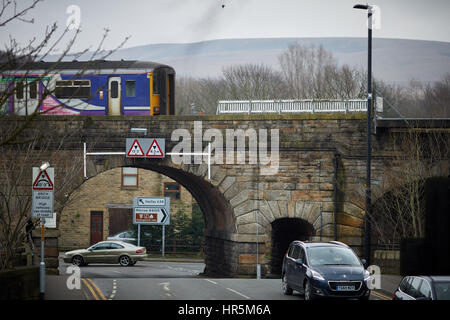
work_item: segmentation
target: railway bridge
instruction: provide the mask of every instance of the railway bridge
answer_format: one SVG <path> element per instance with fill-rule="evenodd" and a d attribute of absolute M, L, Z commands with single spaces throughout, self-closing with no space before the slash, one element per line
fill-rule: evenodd
<path fill-rule="evenodd" d="M 227 276 L 256 273 L 256 263 L 263 264 L 263 272 L 278 272 L 287 246 L 293 239 L 328 240 L 339 240 L 352 246 L 357 253 L 362 253 L 365 209 L 364 188 L 366 169 L 366 119 L 363 113 L 341 114 L 276 115 L 224 115 L 143 117 L 139 116 L 86 116 L 72 117 L 56 116 L 38 117 L 25 131 L 37 131 L 49 137 L 48 158 L 33 160 L 35 164 L 48 159 L 55 169 L 56 186 L 63 184 L 58 179 L 64 171 L 72 170 L 75 162 L 77 171 L 70 192 L 64 196 L 69 199 L 88 181 L 113 168 L 131 166 L 154 171 L 174 179 L 187 189 L 198 202 L 205 218 L 205 273 Z M 377 125 L 377 133 L 373 137 L 372 166 L 373 188 L 382 187 L 389 189 L 383 182 L 387 170 L 403 166 L 394 160 L 396 152 L 394 137 L 409 130 L 402 121 L 378 121 Z M 125 139 L 130 137 L 166 138 L 166 152 L 206 152 L 211 142 L 210 170 L 208 168 L 208 156 L 167 156 L 162 159 L 142 159 L 125 157 Z M 450 120 L 437 123 L 421 123 L 418 127 L 434 127 L 449 131 Z M 82 162 L 84 143 L 88 152 L 110 152 L 110 155 L 95 155 L 86 157 L 85 170 Z M 146 128 L 148 134 L 133 133 L 131 128 Z M 2 119 L 3 125 L 21 119 L 11 117 Z"/>

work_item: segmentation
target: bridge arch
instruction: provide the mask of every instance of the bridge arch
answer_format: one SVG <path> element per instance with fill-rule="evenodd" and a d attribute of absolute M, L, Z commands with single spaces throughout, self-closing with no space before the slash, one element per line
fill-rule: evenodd
<path fill-rule="evenodd" d="M 192 196 L 197 202 L 203 214 L 205 222 L 205 266 L 204 274 L 215 274 L 225 276 L 231 276 L 237 273 L 238 268 L 237 261 L 234 257 L 233 250 L 236 231 L 237 229 L 232 207 L 217 186 L 217 177 L 226 175 L 221 168 L 214 167 L 213 175 L 216 179 L 207 180 L 207 169 L 205 165 L 176 166 L 169 160 L 161 159 L 163 160 L 150 161 L 143 159 L 132 159 L 119 156 L 106 157 L 104 156 L 95 156 L 88 160 L 87 165 L 88 179 L 83 182 L 77 189 L 81 189 L 90 181 L 114 169 L 124 167 L 133 167 L 151 171 L 165 176 L 174 180 L 184 187 Z"/>

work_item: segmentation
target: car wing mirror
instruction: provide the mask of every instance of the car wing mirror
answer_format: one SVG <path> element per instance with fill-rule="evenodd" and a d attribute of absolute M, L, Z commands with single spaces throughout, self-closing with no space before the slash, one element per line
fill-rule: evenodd
<path fill-rule="evenodd" d="M 367 261 L 365 259 L 361 259 L 361 263 L 363 264 L 364 268 L 367 268 Z"/>

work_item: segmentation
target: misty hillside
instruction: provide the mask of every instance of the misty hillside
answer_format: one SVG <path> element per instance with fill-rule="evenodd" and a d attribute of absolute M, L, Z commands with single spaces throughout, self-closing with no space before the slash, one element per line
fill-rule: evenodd
<path fill-rule="evenodd" d="M 304 45 L 322 46 L 333 53 L 339 64 L 346 64 L 366 68 L 367 60 L 367 38 L 262 38 L 260 39 L 240 39 L 214 40 L 195 43 L 171 44 L 154 44 L 123 49 L 113 54 L 110 59 L 129 59 L 146 60 L 164 63 L 173 66 L 179 76 L 208 77 L 214 78 L 220 75 L 223 67 L 236 64 L 251 63 L 264 63 L 278 69 L 278 55 L 282 52 L 292 43 L 297 41 Z M 443 42 L 376 38 L 373 41 L 373 68 L 374 76 L 387 82 L 406 82 L 412 79 L 428 82 L 439 80 L 443 74 L 450 71 L 450 43 Z"/>

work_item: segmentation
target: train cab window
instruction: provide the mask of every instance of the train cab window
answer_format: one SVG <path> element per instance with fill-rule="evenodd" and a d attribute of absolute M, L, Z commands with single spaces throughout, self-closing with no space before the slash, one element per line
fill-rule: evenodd
<path fill-rule="evenodd" d="M 37 83 L 36 81 L 32 81 L 32 83 L 31 81 L 29 85 L 30 95 L 30 99 L 36 99 L 37 97 Z"/>
<path fill-rule="evenodd" d="M 15 90 L 16 88 L 16 98 L 19 99 L 23 99 L 24 97 L 24 87 L 22 82 L 17 82 L 16 86 Z"/>
<path fill-rule="evenodd" d="M 118 98 L 119 93 L 118 90 L 119 90 L 118 85 L 118 81 L 111 81 L 111 98 Z"/>
<path fill-rule="evenodd" d="M 132 80 L 127 80 L 126 83 L 125 88 L 126 96 L 129 97 L 135 97 L 136 95 L 136 81 Z"/>
<path fill-rule="evenodd" d="M 158 76 L 158 74 L 155 70 L 153 73 L 153 94 L 159 94 Z"/>
<path fill-rule="evenodd" d="M 69 99 L 73 98 L 82 99 L 89 99 L 90 97 L 91 85 L 90 80 L 74 80 L 76 81 L 68 80 L 62 80 L 56 81 L 55 94 L 56 98 L 61 99 Z"/>

